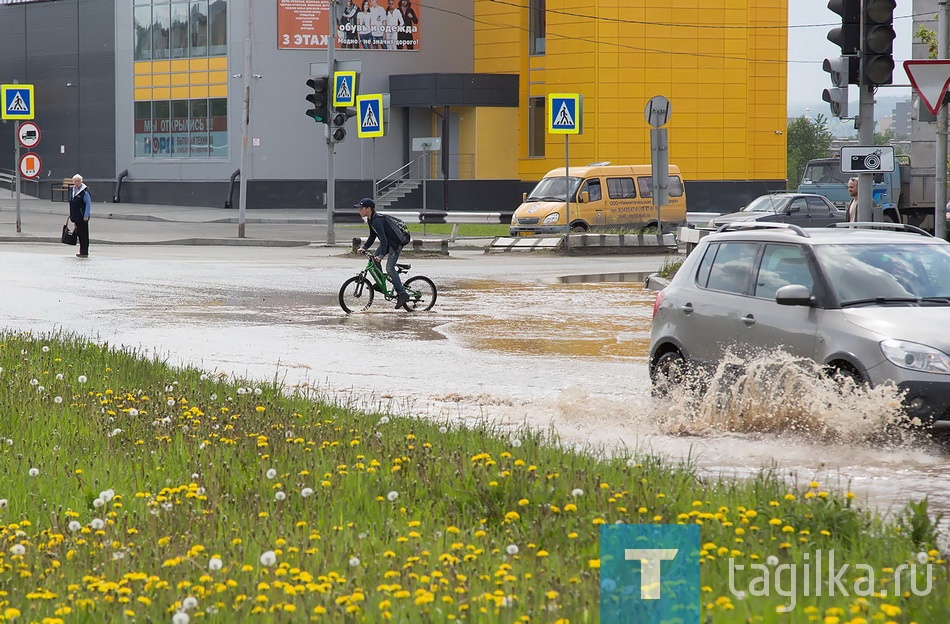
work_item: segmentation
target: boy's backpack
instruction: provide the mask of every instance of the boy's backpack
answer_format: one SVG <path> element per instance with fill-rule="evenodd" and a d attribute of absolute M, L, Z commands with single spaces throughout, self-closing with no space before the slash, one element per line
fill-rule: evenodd
<path fill-rule="evenodd" d="M 391 215 L 385 215 L 385 216 L 393 230 L 397 233 L 397 242 L 401 247 L 408 245 L 411 239 L 411 234 L 405 222 L 398 218 Z"/>

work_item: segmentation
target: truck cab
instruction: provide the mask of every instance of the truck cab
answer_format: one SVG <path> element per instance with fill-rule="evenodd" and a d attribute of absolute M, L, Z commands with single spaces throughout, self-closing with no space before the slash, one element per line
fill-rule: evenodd
<path fill-rule="evenodd" d="M 836 158 L 811 160 L 807 162 L 801 182 L 797 189 L 798 193 L 812 193 L 825 196 L 841 209 L 845 209 L 851 198 L 847 188 L 848 179 L 856 174 L 842 173 L 840 169 L 840 159 Z M 874 186 L 872 192 L 873 201 L 882 206 L 893 204 L 899 208 L 904 197 L 902 186 L 902 172 L 910 169 L 903 165 L 895 162 L 895 171 L 874 173 Z"/>

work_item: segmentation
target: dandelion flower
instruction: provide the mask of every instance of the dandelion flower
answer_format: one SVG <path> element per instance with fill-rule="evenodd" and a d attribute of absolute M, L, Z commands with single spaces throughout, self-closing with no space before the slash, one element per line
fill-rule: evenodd
<path fill-rule="evenodd" d="M 124 432 L 121 428 L 115 428 L 109 435 L 109 437 L 114 437 Z"/>
<path fill-rule="evenodd" d="M 266 478 L 270 479 L 274 479 L 277 475 L 277 471 L 272 468 L 267 470 L 265 474 Z"/>
<path fill-rule="evenodd" d="M 273 566 L 276 562 L 276 554 L 272 551 L 267 551 L 262 553 L 260 557 L 260 563 L 265 566 Z"/>
<path fill-rule="evenodd" d="M 0 509 L 4 508 L 6 507 L 8 503 L 7 499 L 0 499 Z"/>
<path fill-rule="evenodd" d="M 510 544 L 506 549 L 507 554 L 511 555 L 515 555 L 519 553 L 519 548 L 518 546 L 514 544 Z"/>
<path fill-rule="evenodd" d="M 212 571 L 217 571 L 222 569 L 223 563 L 221 559 L 217 557 L 212 557 L 209 561 L 208 568 Z"/>
<path fill-rule="evenodd" d="M 38 469 L 34 467 L 29 469 L 29 474 L 31 477 L 35 477 L 39 475 L 39 469 Z"/>
<path fill-rule="evenodd" d="M 186 610 L 191 610 L 197 607 L 199 601 L 195 597 L 191 596 L 187 596 L 182 603 L 182 608 Z"/>
<path fill-rule="evenodd" d="M 60 381 L 64 379 L 64 375 L 62 373 L 58 373 L 55 377 L 56 380 L 60 380 Z M 0 369 L 0 372 L 2 372 L 2 369 Z"/>
<path fill-rule="evenodd" d="M 279 491 L 275 492 L 275 499 L 278 501 L 282 501 L 286 499 L 286 493 L 282 491 Z"/>
<path fill-rule="evenodd" d="M 202 381 L 206 381 L 208 379 L 208 375 L 204 373 L 203 372 L 200 376 L 200 380 Z"/>
<path fill-rule="evenodd" d="M 128 412 L 129 416 L 134 417 L 138 416 L 139 415 L 139 411 L 138 410 L 134 408 L 130 408 Z"/>
<path fill-rule="evenodd" d="M 254 390 L 254 394 L 257 396 L 259 396 L 262 394 L 262 390 L 259 388 L 255 388 Z"/>
<path fill-rule="evenodd" d="M 163 510 L 166 511 L 171 511 L 173 508 L 173 503 L 169 502 L 170 501 L 166 501 L 161 504 Z"/>
<path fill-rule="evenodd" d="M 23 556 L 26 551 L 25 547 L 21 544 L 15 544 L 10 550 L 11 553 L 16 556 Z"/>
<path fill-rule="evenodd" d="M 44 353 L 48 353 L 50 350 L 50 348 L 49 347 L 44 345 L 42 348 L 42 350 Z"/>
<path fill-rule="evenodd" d="M 918 563 L 923 564 L 927 563 L 929 561 L 929 557 L 927 552 L 922 551 L 917 553 L 916 558 L 918 562 Z"/>
<path fill-rule="evenodd" d="M 390 502 L 394 502 L 398 497 L 399 495 L 397 491 L 390 491 L 387 496 L 387 497 Z"/>
<path fill-rule="evenodd" d="M 237 394 L 239 395 L 243 395 L 247 392 L 246 391 L 243 387 L 239 387 L 237 390 Z"/>
<path fill-rule="evenodd" d="M 301 490 L 301 496 L 305 498 L 310 497 L 314 492 L 313 488 L 306 487 Z"/>
<path fill-rule="evenodd" d="M 78 378 L 78 382 L 81 383 L 86 383 L 87 381 L 87 377 L 84 375 L 80 375 Z"/>
<path fill-rule="evenodd" d="M 438 431 L 442 434 L 446 434 L 448 430 L 449 429 L 445 426 L 441 426 Z"/>
<path fill-rule="evenodd" d="M 217 400 L 218 396 L 217 393 L 213 393 L 209 396 L 212 401 Z"/>
<path fill-rule="evenodd" d="M 572 492 L 572 496 L 576 498 L 584 495 L 584 491 L 583 490 L 579 488 L 575 488 Z"/>
<path fill-rule="evenodd" d="M 778 565 L 779 561 L 777 557 L 773 555 L 769 555 L 766 559 L 766 563 L 770 566 L 774 566 Z"/>
<path fill-rule="evenodd" d="M 91 528 L 94 530 L 99 530 L 103 529 L 105 524 L 103 520 L 99 518 L 94 518 L 90 523 Z"/>
<path fill-rule="evenodd" d="M 379 425 L 383 425 L 388 424 L 390 420 L 388 416 L 384 416 L 379 419 L 378 423 Z"/>
<path fill-rule="evenodd" d="M 75 532 L 80 530 L 81 529 L 81 525 L 78 521 L 74 520 L 69 522 L 68 527 L 68 528 L 71 532 Z"/>
<path fill-rule="evenodd" d="M 177 612 L 173 615 L 172 622 L 174 624 L 189 624 L 190 618 L 188 614 L 183 612 Z"/>
<path fill-rule="evenodd" d="M 35 378 L 33 378 L 32 380 L 31 378 L 30 385 L 32 386 L 36 386 L 39 384 L 39 380 Z"/>
<path fill-rule="evenodd" d="M 513 447 L 518 448 L 522 446 L 522 442 L 520 439 L 516 438 L 512 438 L 510 442 Z"/>
<path fill-rule="evenodd" d="M 107 502 L 111 501 L 114 497 L 115 493 L 113 489 L 109 488 L 109 489 L 102 491 L 99 496 L 103 501 Z"/>
<path fill-rule="evenodd" d="M 176 403 L 175 399 L 171 398 L 169 398 L 166 403 L 170 407 L 174 406 Z"/>
<path fill-rule="evenodd" d="M 61 396 L 57 396 L 53 398 L 55 404 L 60 404 L 63 402 L 63 398 Z"/>
<path fill-rule="evenodd" d="M 104 506 L 105 502 L 101 497 L 97 497 L 93 502 L 93 506 L 98 509 Z"/>
<path fill-rule="evenodd" d="M 356 567 L 360 565 L 360 559 L 357 557 L 353 557 L 349 559 L 349 565 L 352 567 Z"/>

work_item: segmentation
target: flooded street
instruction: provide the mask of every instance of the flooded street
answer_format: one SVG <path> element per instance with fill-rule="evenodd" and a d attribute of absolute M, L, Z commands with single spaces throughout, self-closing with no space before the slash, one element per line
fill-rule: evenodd
<path fill-rule="evenodd" d="M 355 405 L 466 423 L 485 419 L 501 426 L 553 429 L 565 442 L 610 450 L 620 448 L 647 450 L 693 461 L 709 474 L 746 475 L 767 467 L 801 483 L 817 480 L 825 487 L 851 488 L 861 500 L 883 509 L 929 494 L 933 511 L 950 511 L 950 457 L 944 445 L 888 429 L 885 423 L 896 407 L 887 392 L 869 392 L 837 400 L 831 387 L 785 368 L 784 394 L 767 384 L 776 380 L 774 359 L 762 365 L 764 385 L 726 405 L 685 396 L 659 402 L 651 397 L 646 361 L 654 293 L 643 288 L 643 275 L 662 264 L 662 257 L 554 258 L 461 252 L 449 258 L 413 259 L 410 275 L 426 274 L 440 287 L 433 312 L 409 315 L 378 296 L 369 312 L 346 316 L 336 302 L 339 286 L 362 267 L 362 261 L 324 248 L 266 249 L 216 248 L 111 248 L 85 263 L 48 246 L 0 250 L 6 297 L 0 309 L 0 325 L 11 330 L 68 331 L 242 378 L 276 380 L 288 386 L 307 386 L 326 396 Z"/>

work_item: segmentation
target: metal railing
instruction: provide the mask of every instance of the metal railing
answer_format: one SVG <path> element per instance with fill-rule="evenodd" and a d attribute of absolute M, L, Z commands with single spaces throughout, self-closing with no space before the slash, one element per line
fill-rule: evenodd
<path fill-rule="evenodd" d="M 402 182 L 413 179 L 422 179 L 423 173 L 421 169 L 425 154 L 423 154 L 375 182 L 374 192 L 374 196 L 377 201 L 385 197 L 394 191 Z"/>

